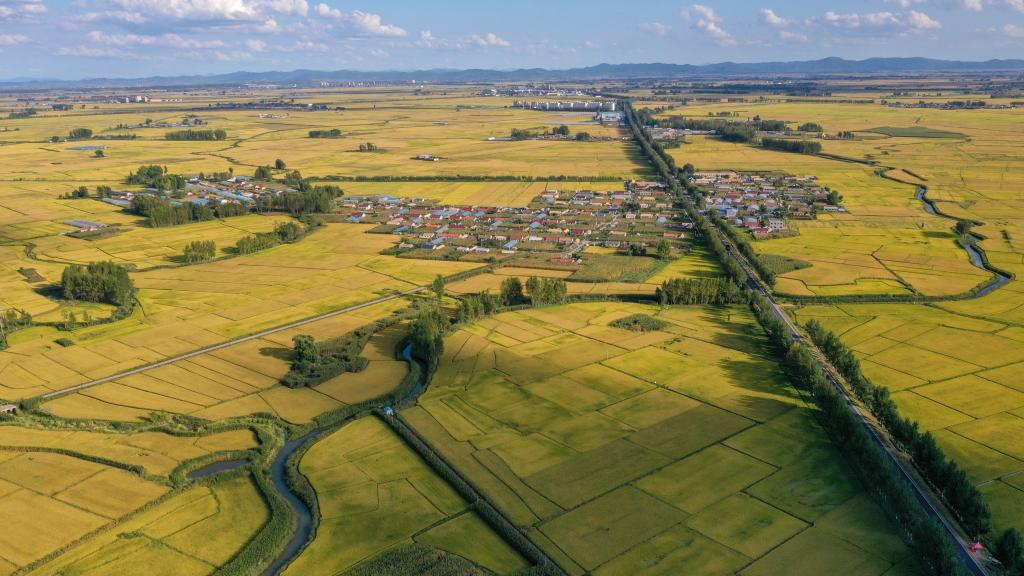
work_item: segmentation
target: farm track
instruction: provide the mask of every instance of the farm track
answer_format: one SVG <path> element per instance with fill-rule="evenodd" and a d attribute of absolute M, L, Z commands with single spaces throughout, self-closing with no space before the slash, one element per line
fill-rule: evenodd
<path fill-rule="evenodd" d="M 282 325 L 245 336 L 171 357 L 112 375 L 41 395 L 37 398 L 44 400 L 49 400 L 89 388 L 101 384 L 113 381 L 183 360 L 230 347 L 237 344 L 262 338 L 266 336 L 312 323 L 371 306 L 411 295 L 426 289 L 422 286 L 405 291 L 378 298 L 319 315 Z"/>

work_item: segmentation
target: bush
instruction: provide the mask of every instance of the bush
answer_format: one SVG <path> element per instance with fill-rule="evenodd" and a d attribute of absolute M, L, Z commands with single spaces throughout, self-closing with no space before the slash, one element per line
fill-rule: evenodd
<path fill-rule="evenodd" d="M 660 330 L 669 326 L 669 323 L 646 314 L 634 314 L 616 320 L 610 323 L 611 326 L 625 329 L 637 332 L 648 332 Z"/>
<path fill-rule="evenodd" d="M 68 347 L 72 346 L 76 343 L 71 339 L 62 337 L 55 340 L 54 342 L 59 345 L 63 347 Z"/>

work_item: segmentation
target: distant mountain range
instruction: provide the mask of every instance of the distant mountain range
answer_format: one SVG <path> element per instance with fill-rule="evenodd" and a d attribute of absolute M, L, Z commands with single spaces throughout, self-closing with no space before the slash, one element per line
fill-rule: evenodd
<path fill-rule="evenodd" d="M 505 70 L 475 69 L 436 69 L 413 71 L 357 71 L 353 70 L 319 71 L 309 70 L 250 72 L 242 71 L 218 75 L 162 76 L 143 78 L 92 78 L 73 81 L 14 79 L 0 82 L 4 86 L 46 87 L 158 87 L 214 85 L 235 85 L 245 83 L 304 84 L 315 82 L 403 82 L 418 81 L 438 83 L 518 82 L 571 80 L 614 80 L 652 78 L 748 77 L 789 75 L 806 77 L 812 76 L 902 74 L 946 72 L 976 73 L 997 72 L 1024 72 L 1024 60 L 1018 59 L 978 61 L 955 61 L 924 58 L 873 58 L 862 60 L 848 60 L 836 57 L 809 61 L 746 63 L 729 62 L 701 65 L 653 63 L 619 64 L 601 64 L 588 67 L 559 70 L 540 68 Z"/>

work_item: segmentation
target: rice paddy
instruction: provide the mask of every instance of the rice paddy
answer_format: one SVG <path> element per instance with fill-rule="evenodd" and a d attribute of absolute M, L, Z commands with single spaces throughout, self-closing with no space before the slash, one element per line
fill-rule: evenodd
<path fill-rule="evenodd" d="M 461 497 L 438 476 L 379 419 L 367 417 L 347 425 L 314 445 L 301 460 L 300 469 L 309 479 L 317 493 L 321 515 L 317 538 L 286 571 L 285 575 L 300 575 L 314 572 L 340 573 L 371 560 L 392 547 L 415 542 L 457 554 L 497 574 L 513 574 L 529 565 L 478 517 Z"/>
<path fill-rule="evenodd" d="M 745 308 L 659 308 L 637 304 L 589 303 L 508 312 L 465 326 L 445 340 L 445 354 L 426 394 L 402 415 L 572 574 L 752 573 L 771 570 L 786 542 L 809 538 L 865 567 L 864 574 L 882 574 L 906 561 L 907 551 L 899 545 L 881 550 L 864 545 L 857 535 L 862 529 L 884 534 L 892 530 L 833 451 L 805 405 L 767 354 L 764 340 Z M 643 312 L 669 324 L 662 330 L 640 333 L 610 326 L 612 320 Z M 841 518 L 855 515 L 867 520 L 848 533 Z M 802 564 L 789 564 L 789 573 L 804 573 Z"/>

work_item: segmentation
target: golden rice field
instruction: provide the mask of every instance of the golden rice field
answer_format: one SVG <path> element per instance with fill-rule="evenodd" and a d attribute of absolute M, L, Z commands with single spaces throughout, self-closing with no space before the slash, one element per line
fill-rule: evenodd
<path fill-rule="evenodd" d="M 917 568 L 879 509 L 869 500 L 770 355 L 763 335 L 744 307 L 658 307 L 623 303 L 586 303 L 509 312 L 466 325 L 445 340 L 445 354 L 427 392 L 401 415 L 490 497 L 516 523 L 529 528 L 529 535 L 572 574 L 793 573 L 819 574 L 839 558 L 852 574 L 911 574 Z M 608 325 L 610 321 L 635 313 L 648 313 L 670 324 L 666 329 L 640 334 Z"/>
<path fill-rule="evenodd" d="M 1023 295 L 1011 286 L 980 300 L 930 307 L 910 305 L 859 305 L 811 306 L 798 310 L 800 320 L 815 318 L 838 334 L 859 356 L 864 373 L 875 383 L 889 388 L 902 414 L 916 421 L 934 436 L 941 447 L 965 469 L 987 498 L 997 527 L 1024 529 L 1024 483 L 1020 482 L 1024 471 L 1024 385 L 1019 377 L 1024 365 L 1024 331 L 1012 313 L 1002 320 L 996 311 L 989 320 L 976 313 L 990 304 L 998 311 L 993 295 L 1015 297 L 1018 309 Z M 970 316 L 945 309 L 953 308 L 975 312 Z"/>
<path fill-rule="evenodd" d="M 232 430 L 200 436 L 181 436 L 158 432 L 145 432 L 123 433 L 5 425 L 0 427 L 0 453 L 10 454 L 17 450 L 43 449 L 48 450 L 66 450 L 87 456 L 103 458 L 134 466 L 141 466 L 147 474 L 165 476 L 185 461 L 223 451 L 244 450 L 257 447 L 258 442 L 253 432 L 248 429 Z"/>
<path fill-rule="evenodd" d="M 320 522 L 315 539 L 284 572 L 287 576 L 320 573 L 339 574 L 393 547 L 406 543 L 417 542 L 457 554 L 497 574 L 512 574 L 528 567 L 528 563 L 484 523 L 460 496 L 381 421 L 373 417 L 366 417 L 347 425 L 314 444 L 301 460 L 300 469 L 316 490 L 320 511 Z"/>
<path fill-rule="evenodd" d="M 145 565 L 148 574 L 167 576 L 187 576 L 211 574 L 231 559 L 269 519 L 269 512 L 263 496 L 248 475 L 207 485 L 200 485 L 171 497 L 118 525 L 110 528 L 29 573 L 35 575 L 51 575 L 84 574 L 111 575 L 132 573 Z"/>
<path fill-rule="evenodd" d="M 42 452 L 14 452 L 0 450 L 0 504 L 9 514 L 0 533 L 0 573 L 11 573 L 120 518 L 164 494 L 168 488 L 120 469 L 61 454 Z"/>
<path fill-rule="evenodd" d="M 367 225 L 331 224 L 297 243 L 279 246 L 250 256 L 227 259 L 206 264 L 139 271 L 133 275 L 141 303 L 131 317 L 113 324 L 82 328 L 66 333 L 50 327 L 36 327 L 12 334 L 10 348 L 0 353 L 0 398 L 19 399 L 98 378 L 172 356 L 429 283 L 437 274 L 450 274 L 474 268 L 480 264 L 445 261 L 418 261 L 379 255 L 379 251 L 393 244 L 393 237 L 366 233 Z M 61 336 L 73 339 L 77 345 L 65 348 L 53 342 Z"/>
<path fill-rule="evenodd" d="M 1024 527 L 1024 482 L 1024 453 L 1015 443 L 1024 421 L 1024 391 L 1019 384 L 1024 316 L 1024 288 L 1015 280 L 982 298 L 921 305 L 864 305 L 812 306 L 797 311 L 799 319 L 817 318 L 839 334 L 859 355 L 866 374 L 875 382 L 891 389 L 902 412 L 933 432 L 942 448 L 966 469 L 988 499 L 997 528 Z M 1024 272 L 1024 255 L 1021 188 L 1024 183 L 1024 151 L 1018 135 L 1024 123 L 1020 110 L 980 110 L 968 112 L 833 104 L 768 105 L 744 104 L 740 114 L 821 123 L 828 131 L 868 129 L 881 126 L 920 127 L 964 134 L 967 138 L 910 138 L 861 133 L 856 141 L 825 141 L 825 152 L 873 161 L 895 168 L 892 177 L 928 186 L 928 195 L 944 213 L 984 223 L 974 229 L 986 237 L 980 244 L 992 264 L 1017 276 Z M 877 285 L 872 291 L 894 291 L 893 277 L 927 294 L 956 293 L 975 280 L 964 266 L 964 252 L 952 259 L 943 252 L 953 245 L 947 232 L 954 222 L 932 218 L 913 199 L 913 188 L 869 176 L 863 166 L 793 155 L 781 165 L 811 171 L 843 193 L 851 214 L 800 226 L 800 237 L 755 244 L 766 252 L 799 256 L 815 263 L 813 268 L 788 273 L 779 279 L 779 291 L 803 294 L 846 294 L 866 278 L 892 286 Z M 767 151 L 742 151 L 739 166 L 759 165 Z M 896 266 L 883 255 L 894 252 L 909 254 Z M 876 268 L 868 274 L 860 270 L 874 267 L 872 260 L 885 265 L 891 277 Z M 701 107 L 702 113 L 729 108 L 726 104 Z M 917 211 L 913 218 L 901 210 Z"/>
<path fill-rule="evenodd" d="M 312 388 L 289 389 L 281 386 L 278 381 L 289 371 L 292 340 L 296 335 L 309 334 L 320 340 L 342 335 L 391 314 L 407 305 L 399 301 L 389 301 L 179 361 L 66 395 L 44 404 L 44 409 L 60 417 L 108 420 L 141 420 L 154 411 L 191 415 L 211 420 L 219 420 L 256 413 L 270 413 L 292 423 L 305 423 L 325 412 L 385 394 L 398 386 L 408 371 L 407 363 L 396 359 L 395 349 L 405 329 L 400 325 L 373 335 L 362 355 L 370 360 L 366 369 L 358 373 L 345 373 Z"/>

